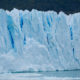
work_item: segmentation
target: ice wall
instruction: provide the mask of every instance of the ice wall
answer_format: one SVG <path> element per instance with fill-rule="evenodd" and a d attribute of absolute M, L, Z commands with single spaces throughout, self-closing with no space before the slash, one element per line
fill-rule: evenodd
<path fill-rule="evenodd" d="M 0 10 L 0 72 L 2 72 L 9 71 L 7 72 L 16 71 L 46 71 L 61 70 L 65 70 L 80 69 L 80 47 L 79 49 L 80 43 L 80 13 L 73 14 L 67 15 L 65 13 L 61 12 L 58 14 L 56 12 L 52 11 L 42 12 L 43 11 L 32 10 L 31 12 L 27 10 L 24 11 L 15 9 L 9 12 L 10 11 L 5 11 L 1 9 Z"/>

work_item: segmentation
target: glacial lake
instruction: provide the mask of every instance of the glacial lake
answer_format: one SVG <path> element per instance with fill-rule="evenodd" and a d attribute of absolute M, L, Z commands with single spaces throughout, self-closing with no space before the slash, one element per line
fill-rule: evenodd
<path fill-rule="evenodd" d="M 46 72 L 25 72 L 27 71 L 23 72 L 25 71 L 21 72 L 7 73 L 0 73 L 0 80 L 80 80 L 80 70 L 76 70 L 74 71 L 60 71 Z"/>

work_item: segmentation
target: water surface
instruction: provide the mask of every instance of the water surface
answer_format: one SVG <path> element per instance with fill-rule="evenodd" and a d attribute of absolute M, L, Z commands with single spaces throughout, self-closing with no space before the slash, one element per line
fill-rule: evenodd
<path fill-rule="evenodd" d="M 80 80 L 80 70 L 77 70 L 73 71 L 61 71 L 47 72 L 23 72 L 25 71 L 21 72 L 7 73 L 1 73 L 0 76 L 0 80 Z"/>

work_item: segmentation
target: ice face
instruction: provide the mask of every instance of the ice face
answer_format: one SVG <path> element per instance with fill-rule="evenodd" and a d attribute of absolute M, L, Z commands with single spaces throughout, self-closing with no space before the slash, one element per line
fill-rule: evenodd
<path fill-rule="evenodd" d="M 0 12 L 0 72 L 6 71 L 10 72 L 13 71 L 24 71 L 22 70 L 31 71 L 46 71 L 61 70 L 65 70 L 80 69 L 80 47 L 79 49 L 80 41 L 80 36 L 79 38 L 80 32 L 80 13 L 73 14 L 69 15 L 64 14 L 66 13 L 60 12 L 58 15 L 56 12 L 52 11 L 45 12 L 34 10 L 30 11 L 26 10 L 25 11 L 14 9 L 10 12 L 9 11 L 5 11 L 1 9 Z"/>

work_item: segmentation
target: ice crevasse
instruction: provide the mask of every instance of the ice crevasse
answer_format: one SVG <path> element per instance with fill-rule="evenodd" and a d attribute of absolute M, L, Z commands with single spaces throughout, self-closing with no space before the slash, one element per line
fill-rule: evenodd
<path fill-rule="evenodd" d="M 61 12 L 58 14 L 54 11 L 47 11 L 47 12 L 35 10 L 34 9 L 31 11 L 26 10 L 24 11 L 16 9 L 14 9 L 11 11 L 4 10 L 0 9 L 0 72 L 5 72 L 5 71 L 9 72 L 16 71 L 46 71 L 63 70 L 67 70 L 80 69 L 80 13 L 78 13 L 67 15 L 63 12 Z"/>

